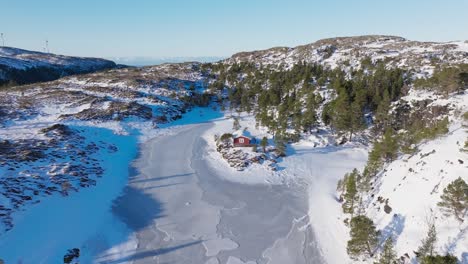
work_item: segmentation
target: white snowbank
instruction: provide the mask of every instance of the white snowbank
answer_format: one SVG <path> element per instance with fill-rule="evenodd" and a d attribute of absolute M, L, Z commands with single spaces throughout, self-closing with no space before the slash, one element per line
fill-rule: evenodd
<path fill-rule="evenodd" d="M 312 148 L 304 144 L 294 144 L 290 154 L 279 164 L 286 168 L 283 173 L 288 174 L 292 177 L 303 179 L 307 181 L 309 185 L 309 217 L 320 249 L 325 260 L 331 264 L 349 263 L 349 258 L 346 252 L 346 243 L 349 238 L 348 229 L 344 226 L 343 221 L 341 205 L 337 200 L 336 193 L 336 185 L 338 180 L 342 178 L 344 174 L 355 168 L 361 169 L 365 164 L 367 160 L 367 150 L 362 148 L 353 146 L 341 147 Z"/>

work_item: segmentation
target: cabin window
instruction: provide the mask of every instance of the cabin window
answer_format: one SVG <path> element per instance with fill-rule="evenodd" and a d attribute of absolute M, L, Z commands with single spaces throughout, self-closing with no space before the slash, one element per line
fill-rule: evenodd
<path fill-rule="evenodd" d="M 239 142 L 243 144 L 244 143 L 244 139 L 242 137 L 241 139 L 240 137 Z"/>

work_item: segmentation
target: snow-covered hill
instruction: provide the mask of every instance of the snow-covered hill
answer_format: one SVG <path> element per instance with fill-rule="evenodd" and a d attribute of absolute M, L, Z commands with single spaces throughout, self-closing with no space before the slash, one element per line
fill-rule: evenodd
<path fill-rule="evenodd" d="M 117 64 L 108 60 L 96 58 L 73 57 L 20 49 L 9 47 L 0 47 L 0 85 L 10 82 L 22 84 L 40 81 L 50 81 L 67 75 L 92 72 L 100 70 L 115 68 Z"/>
<path fill-rule="evenodd" d="M 56 200 L 95 185 L 115 174 L 120 180 L 102 206 L 108 206 L 114 194 L 124 185 L 127 171 L 119 167 L 119 173 L 112 165 L 113 160 L 118 159 L 127 162 L 134 158 L 137 139 L 144 140 L 159 132 L 157 128 L 178 119 L 195 105 L 207 105 L 206 89 L 216 76 L 213 72 L 202 70 L 205 65 L 198 63 L 166 64 L 151 67 L 112 69 L 100 72 L 93 71 L 115 67 L 114 63 L 104 60 L 69 57 L 0 47 L 0 84 L 13 80 L 25 83 L 62 78 L 51 82 L 12 87 L 0 91 L 0 236 L 14 227 L 15 219 L 21 219 L 24 211 L 50 197 Z M 460 176 L 468 182 L 468 154 L 461 150 L 467 138 L 461 115 L 468 110 L 468 94 L 466 90 L 442 95 L 408 84 L 403 95 L 393 106 L 404 105 L 403 111 L 432 112 L 438 109 L 450 120 L 449 133 L 431 141 L 423 141 L 414 155 L 402 155 L 384 167 L 373 181 L 373 189 L 363 197 L 365 214 L 370 217 L 382 232 L 381 240 L 393 234 L 399 256 L 407 255 L 405 262 L 416 263 L 414 252 L 427 231 L 426 218 L 435 216 L 438 235 L 437 251 L 442 254 L 449 253 L 468 263 L 467 221 L 460 223 L 452 217 L 443 216 L 437 205 L 442 191 L 448 183 Z M 358 138 L 366 144 L 372 141 L 373 134 L 369 128 L 354 136 L 353 142 L 335 144 L 337 133 L 320 121 L 314 129 L 299 135 L 299 142 L 288 147 L 288 156 L 277 163 L 281 170 L 274 172 L 267 166 L 254 166 L 255 173 L 267 168 L 269 177 L 280 183 L 286 176 L 310 183 L 310 224 L 316 228 L 325 258 L 332 263 L 352 263 L 346 255 L 347 227 L 342 221 L 350 216 L 341 214 L 341 206 L 334 194 L 336 181 L 352 167 L 362 168 L 366 156 L 364 148 L 356 142 Z M 396 66 L 410 70 L 418 77 L 430 77 L 437 66 L 468 63 L 468 43 L 461 41 L 442 43 L 418 42 L 390 36 L 364 36 L 358 37 L 327 39 L 294 48 L 277 48 L 261 51 L 239 53 L 218 63 L 229 65 L 242 62 L 270 65 L 272 69 L 287 69 L 300 62 L 316 63 L 331 68 L 339 66 L 345 69 L 358 68 L 368 61 L 383 60 L 388 67 Z M 321 116 L 325 104 L 331 102 L 336 94 L 327 81 L 314 90 L 323 100 L 317 110 L 317 115 Z M 259 136 L 271 138 L 271 131 L 261 126 L 253 130 Z M 221 134 L 230 127 L 231 123 L 217 122 L 216 133 Z M 258 126 L 253 118 L 242 121 L 249 127 Z M 383 212 L 383 201 L 388 201 L 391 213 Z M 218 162 L 219 153 L 211 153 L 214 162 Z M 85 72 L 95 73 L 64 77 L 62 76 Z M 440 118 L 440 113 L 435 113 L 429 117 Z M 251 181 L 265 178 L 251 177 Z M 373 113 L 366 113 L 371 120 Z M 242 174 L 234 171 L 233 176 Z"/>
<path fill-rule="evenodd" d="M 318 63 L 334 68 L 337 66 L 358 68 L 363 59 L 369 58 L 374 61 L 378 59 L 385 60 L 388 65 L 398 66 L 404 68 L 412 69 L 423 74 L 430 74 L 436 65 L 447 64 L 468 63 L 468 41 L 457 41 L 440 43 L 411 41 L 401 37 L 389 36 L 372 35 L 370 36 L 346 37 L 324 39 L 313 43 L 292 48 L 282 47 L 278 47 L 265 50 L 249 52 L 243 52 L 235 54 L 230 58 L 222 62 L 230 64 L 244 62 L 253 62 L 259 64 L 277 66 L 286 68 L 303 61 L 309 63 Z"/>
<path fill-rule="evenodd" d="M 384 169 L 379 173 L 374 184 L 374 190 L 369 193 L 366 205 L 366 213 L 376 224 L 377 228 L 381 230 L 383 240 L 391 236 L 395 242 L 398 256 L 402 256 L 406 263 L 415 263 L 415 252 L 421 244 L 421 240 L 425 237 L 428 231 L 428 223 L 432 217 L 436 225 L 437 235 L 436 252 L 443 255 L 451 254 L 457 257 L 463 263 L 468 263 L 468 221 L 460 222 L 453 216 L 444 215 L 437 203 L 441 201 L 441 196 L 444 188 L 450 183 L 459 177 L 468 182 L 468 153 L 463 149 L 468 137 L 467 121 L 463 121 L 459 114 L 468 111 L 468 93 L 455 95 L 445 98 L 426 92 L 414 91 L 401 99 L 414 104 L 431 98 L 431 105 L 437 105 L 448 106 L 451 110 L 448 116 L 451 122 L 449 133 L 434 140 L 424 142 L 418 147 L 418 151 L 411 155 L 402 155 L 396 160 L 386 165 Z M 384 208 L 386 202 L 390 207 L 392 212 L 385 213 Z"/>
<path fill-rule="evenodd" d="M 125 68 L 83 75 L 72 76 L 51 82 L 12 87 L 0 91 L 0 182 L 0 236 L 14 226 L 14 215 L 50 196 L 67 195 L 98 184 L 102 177 L 106 177 L 110 169 L 106 164 L 119 155 L 119 149 L 124 148 L 136 149 L 136 140 L 144 140 L 158 132 L 157 128 L 179 118 L 193 106 L 199 104 L 196 98 L 201 98 L 204 91 L 204 78 L 198 70 L 198 63 L 187 63 L 139 68 Z M 124 142 L 133 142 L 131 146 L 121 144 L 118 135 L 130 135 Z M 103 141 L 96 134 L 108 135 L 107 140 Z M 133 155 L 125 158 L 132 159 Z"/>

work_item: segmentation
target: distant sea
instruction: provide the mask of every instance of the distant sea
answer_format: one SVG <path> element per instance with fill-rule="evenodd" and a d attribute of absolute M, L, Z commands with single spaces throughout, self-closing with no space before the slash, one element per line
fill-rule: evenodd
<path fill-rule="evenodd" d="M 162 58 L 140 57 L 109 57 L 108 59 L 113 61 L 118 64 L 122 64 L 124 65 L 141 67 L 142 66 L 159 65 L 165 63 L 170 63 L 193 62 L 215 62 L 224 59 L 224 57 L 172 57 Z"/>

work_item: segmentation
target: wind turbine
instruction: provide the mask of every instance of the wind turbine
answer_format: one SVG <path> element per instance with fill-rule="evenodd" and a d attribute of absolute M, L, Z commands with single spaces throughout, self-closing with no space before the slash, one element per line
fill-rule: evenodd
<path fill-rule="evenodd" d="M 5 46 L 4 33 L 0 33 L 2 42 L 2 46 Z"/>

